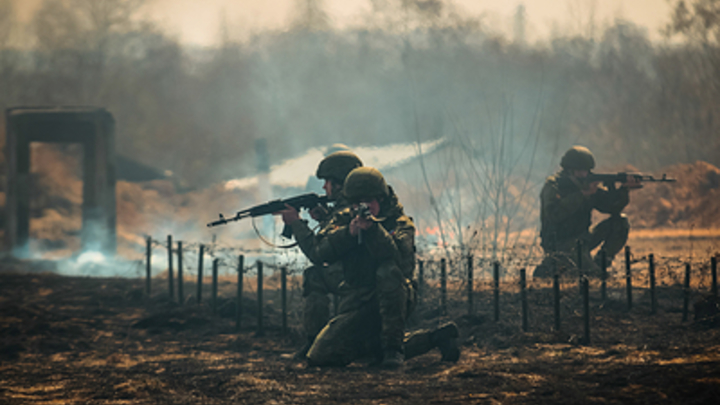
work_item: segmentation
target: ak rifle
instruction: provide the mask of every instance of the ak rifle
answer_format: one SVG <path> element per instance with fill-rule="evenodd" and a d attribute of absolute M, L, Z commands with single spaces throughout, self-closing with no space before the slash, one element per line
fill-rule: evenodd
<path fill-rule="evenodd" d="M 314 193 L 308 193 L 284 199 L 277 199 L 239 211 L 232 217 L 226 217 L 220 212 L 219 219 L 206 225 L 209 227 L 213 227 L 244 219 L 250 217 L 252 218 L 266 215 L 270 215 L 287 208 L 286 205 L 291 206 L 298 210 L 305 208 L 312 209 L 319 205 L 326 206 L 328 202 L 328 196 L 319 196 Z M 289 238 L 292 236 L 291 228 L 286 224 L 283 229 L 282 236 Z"/>
<path fill-rule="evenodd" d="M 610 188 L 615 188 L 615 183 L 626 183 L 630 178 L 634 178 L 638 183 L 651 182 L 660 182 L 665 183 L 676 182 L 676 179 L 668 178 L 666 174 L 663 174 L 661 178 L 656 178 L 652 176 L 638 173 L 629 173 L 622 172 L 618 173 L 609 174 L 589 173 L 583 180 L 587 183 L 601 182 L 606 186 Z"/>
<path fill-rule="evenodd" d="M 369 207 L 366 203 L 360 203 L 351 210 L 353 215 L 361 218 L 368 219 L 372 217 Z M 358 244 L 362 244 L 363 240 L 362 235 L 362 230 L 358 228 Z"/>

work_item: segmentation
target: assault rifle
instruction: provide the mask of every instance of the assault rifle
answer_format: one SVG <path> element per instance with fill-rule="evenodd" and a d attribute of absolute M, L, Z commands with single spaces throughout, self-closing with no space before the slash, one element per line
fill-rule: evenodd
<path fill-rule="evenodd" d="M 311 209 L 319 205 L 325 206 L 328 201 L 328 196 L 319 196 L 314 193 L 308 193 L 285 199 L 279 199 L 271 201 L 237 212 L 234 216 L 229 218 L 225 217 L 220 212 L 218 220 L 207 224 L 208 227 L 212 227 L 226 224 L 230 222 L 237 221 L 249 217 L 255 217 L 269 215 L 287 208 L 286 204 L 291 206 L 298 210 L 305 208 Z M 283 229 L 282 236 L 289 238 L 292 236 L 291 228 L 286 224 Z"/>
<path fill-rule="evenodd" d="M 352 209 L 353 216 L 364 218 L 366 219 L 371 217 L 371 213 L 369 207 L 366 203 L 359 203 L 358 206 Z M 358 228 L 358 244 L 362 244 L 362 230 Z"/>
<path fill-rule="evenodd" d="M 634 178 L 638 183 L 647 182 L 676 182 L 676 179 L 668 178 L 666 174 L 663 174 L 661 178 L 654 178 L 653 176 L 636 173 L 631 173 L 619 172 L 621 173 L 606 174 L 589 173 L 583 180 L 587 183 L 601 182 L 602 183 L 609 188 L 615 188 L 615 183 L 626 183 L 630 178 Z"/>

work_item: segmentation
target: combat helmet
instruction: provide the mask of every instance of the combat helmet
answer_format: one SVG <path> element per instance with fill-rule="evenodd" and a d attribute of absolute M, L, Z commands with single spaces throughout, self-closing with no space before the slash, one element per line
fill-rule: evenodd
<path fill-rule="evenodd" d="M 560 165 L 563 169 L 570 170 L 592 170 L 595 166 L 595 160 L 593 154 L 588 148 L 581 146 L 574 146 L 565 153 L 561 159 Z"/>
<path fill-rule="evenodd" d="M 351 171 L 346 178 L 343 190 L 345 197 L 351 202 L 358 202 L 364 199 L 378 198 L 379 199 L 389 196 L 389 189 L 383 176 L 378 169 L 370 167 L 360 167 Z"/>
<path fill-rule="evenodd" d="M 323 179 L 332 180 L 338 184 L 342 185 L 347 175 L 354 169 L 362 166 L 362 162 L 357 155 L 348 151 L 338 151 L 327 156 L 319 163 L 316 173 L 316 178 Z"/>

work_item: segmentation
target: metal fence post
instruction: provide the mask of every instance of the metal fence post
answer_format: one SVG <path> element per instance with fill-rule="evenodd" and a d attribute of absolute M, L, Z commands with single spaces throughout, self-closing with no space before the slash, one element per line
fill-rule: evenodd
<path fill-rule="evenodd" d="M 149 235 L 146 240 L 146 294 L 148 298 L 151 294 L 151 268 L 152 246 L 152 240 Z"/>
<path fill-rule="evenodd" d="M 626 278 L 626 287 L 627 307 L 628 311 L 632 309 L 632 285 L 631 262 L 631 252 L 629 246 L 625 246 L 625 256 Z"/>
<path fill-rule="evenodd" d="M 177 241 L 178 269 L 178 301 L 181 306 L 184 302 L 184 285 L 183 262 L 183 245 L 182 241 Z"/>
<path fill-rule="evenodd" d="M 198 262 L 197 288 L 197 293 L 196 297 L 198 305 L 202 300 L 203 273 L 203 266 L 204 252 L 205 246 L 201 244 L 199 247 Z"/>
<path fill-rule="evenodd" d="M 167 238 L 168 262 L 168 287 L 169 299 L 172 301 L 174 298 L 174 284 L 173 263 L 172 240 L 172 235 L 168 235 Z"/>
<path fill-rule="evenodd" d="M 496 322 L 499 321 L 499 312 L 500 314 L 499 305 L 499 268 L 500 264 L 497 260 L 493 264 L 493 285 L 494 307 L 494 319 Z"/>
<path fill-rule="evenodd" d="M 468 314 L 473 316 L 474 310 L 474 289 L 473 285 L 474 277 L 474 259 L 472 254 L 470 254 L 467 259 L 468 289 Z"/>
<path fill-rule="evenodd" d="M 237 276 L 237 283 L 236 306 L 236 330 L 240 331 L 242 320 L 242 300 L 243 290 L 244 268 L 244 256 L 240 254 L 238 259 Z"/>
<path fill-rule="evenodd" d="M 212 314 L 217 314 L 217 303 L 218 281 L 218 274 L 219 258 L 214 258 L 212 266 L 212 287 L 211 296 L 212 300 L 211 304 L 212 310 Z"/>
<path fill-rule="evenodd" d="M 257 314 L 257 329 L 256 336 L 264 336 L 263 311 L 263 262 L 257 260 L 257 303 L 258 307 Z"/>
<path fill-rule="evenodd" d="M 690 263 L 686 263 L 685 270 L 685 274 L 683 294 L 684 299 L 683 302 L 683 310 L 682 321 L 684 322 L 688 320 L 688 314 L 690 295 L 690 287 L 691 267 Z"/>
<path fill-rule="evenodd" d="M 590 334 L 590 320 L 589 297 L 589 280 L 585 277 L 581 281 L 582 289 L 583 308 L 584 330 L 584 344 L 590 345 L 591 341 Z"/>
<path fill-rule="evenodd" d="M 651 314 L 656 314 L 657 309 L 656 288 L 655 267 L 654 258 L 654 254 L 649 254 L 648 261 L 649 259 L 649 275 L 651 306 Z"/>
<path fill-rule="evenodd" d="M 522 321 L 522 330 L 527 333 L 528 327 L 528 307 L 527 303 L 526 280 L 526 269 L 520 269 L 520 293 L 521 299 Z"/>

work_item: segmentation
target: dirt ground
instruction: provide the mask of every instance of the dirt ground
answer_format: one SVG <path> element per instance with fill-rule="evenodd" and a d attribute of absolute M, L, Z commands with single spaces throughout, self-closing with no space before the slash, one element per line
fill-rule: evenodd
<path fill-rule="evenodd" d="M 181 306 L 164 298 L 168 296 L 159 286 L 153 298 L 143 298 L 143 280 L 67 277 L 46 273 L 23 273 L 0 270 L 0 404 L 303 404 L 490 403 L 523 404 L 633 403 L 694 404 L 715 403 L 720 396 L 720 330 L 716 321 L 682 321 L 682 290 L 671 285 L 658 291 L 659 313 L 650 315 L 646 289 L 637 288 L 633 310 L 627 311 L 620 286 L 608 293 L 617 300 L 600 301 L 596 284 L 591 285 L 591 344 L 582 344 L 582 312 L 576 284 L 567 279 L 562 290 L 562 330 L 554 332 L 552 291 L 551 286 L 531 281 L 528 294 L 530 317 L 528 332 L 522 332 L 518 292 L 503 286 L 500 322 L 494 322 L 492 292 L 482 288 L 475 293 L 475 315 L 468 316 L 466 302 L 451 299 L 447 316 L 441 316 L 430 294 L 413 318 L 413 327 L 432 325 L 452 317 L 460 326 L 463 355 L 458 363 L 442 363 L 437 351 L 409 360 L 402 371 L 387 371 L 362 363 L 343 368 L 312 368 L 291 359 L 301 340 L 291 321 L 289 334 L 282 335 L 275 298 L 268 292 L 264 336 L 258 337 L 252 297 L 247 297 L 241 331 L 235 332 L 234 306 L 229 298 L 222 301 L 215 316 L 208 305 L 190 300 Z M 185 291 L 195 291 L 190 283 Z"/>

